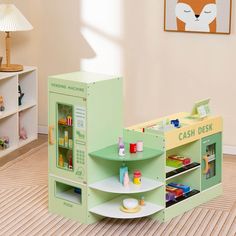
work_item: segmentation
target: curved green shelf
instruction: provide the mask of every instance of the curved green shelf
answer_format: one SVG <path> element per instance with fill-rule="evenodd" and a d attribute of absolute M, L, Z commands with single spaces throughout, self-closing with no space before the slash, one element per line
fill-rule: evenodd
<path fill-rule="evenodd" d="M 144 147 L 143 152 L 139 152 L 135 153 L 134 154 L 129 152 L 129 144 L 125 144 L 125 156 L 119 156 L 118 153 L 118 146 L 119 145 L 115 144 L 91 153 L 89 154 L 91 157 L 104 159 L 114 161 L 134 161 L 145 160 L 157 157 L 164 153 L 163 152 L 163 151 L 155 149 L 147 148 L 149 147 Z"/>

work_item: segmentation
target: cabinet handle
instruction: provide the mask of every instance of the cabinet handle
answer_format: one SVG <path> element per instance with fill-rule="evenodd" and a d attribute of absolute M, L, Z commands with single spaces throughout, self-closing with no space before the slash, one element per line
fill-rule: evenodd
<path fill-rule="evenodd" d="M 49 144 L 52 145 L 54 144 L 54 140 L 53 133 L 54 126 L 52 125 L 50 125 L 49 128 Z"/>
<path fill-rule="evenodd" d="M 205 162 L 205 169 L 203 171 L 204 175 L 205 173 L 206 175 L 209 170 L 209 161 L 208 156 L 204 156 L 203 159 Z"/>

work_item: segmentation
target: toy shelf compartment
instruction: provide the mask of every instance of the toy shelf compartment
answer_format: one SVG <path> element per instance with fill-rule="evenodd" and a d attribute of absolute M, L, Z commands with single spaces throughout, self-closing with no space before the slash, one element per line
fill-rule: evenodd
<path fill-rule="evenodd" d="M 148 178 L 142 177 L 142 182 L 140 185 L 134 184 L 131 180 L 128 187 L 124 187 L 119 181 L 119 177 L 118 176 L 114 176 L 103 180 L 89 185 L 90 188 L 105 192 L 111 193 L 128 194 L 135 193 L 139 193 L 151 191 L 156 189 L 164 185 L 162 182 Z"/>
<path fill-rule="evenodd" d="M 1 77 L 2 73 L 0 73 L 0 96 L 2 96 L 3 100 L 3 104 L 5 108 L 5 110 L 4 111 L 0 111 L 0 119 L 3 118 L 10 116 L 13 114 L 15 114 L 17 111 L 17 102 L 18 98 L 17 91 L 17 76 L 10 75 L 6 77 L 5 72 L 3 77 L 2 75 Z"/>
<path fill-rule="evenodd" d="M 139 212 L 135 213 L 126 213 L 121 211 L 120 208 L 123 199 L 130 197 L 125 195 L 123 195 L 109 201 L 95 207 L 89 210 L 92 213 L 105 217 L 123 219 L 129 219 L 145 217 L 151 215 L 152 215 L 164 209 L 165 208 L 161 206 L 150 202 L 145 201 L 145 206 L 141 206 L 141 210 Z"/>
<path fill-rule="evenodd" d="M 11 115 L 11 116 L 0 119 L 0 138 L 7 137 L 9 138 L 9 147 L 5 149 L 2 149 L 2 146 L 0 152 L 0 157 L 1 157 L 9 153 L 15 149 L 17 149 L 16 148 L 18 144 L 18 128 L 17 124 L 18 124 L 17 114 L 15 114 Z"/>
<path fill-rule="evenodd" d="M 166 166 L 166 180 L 168 180 L 175 177 L 182 175 L 190 171 L 192 171 L 198 168 L 200 168 L 200 163 L 194 162 L 193 162 L 189 164 L 179 168 L 177 168 Z"/>
<path fill-rule="evenodd" d="M 188 193 L 186 193 L 183 195 L 175 198 L 175 200 L 170 201 L 166 202 L 166 206 L 167 208 L 176 204 L 178 204 L 178 203 L 183 201 L 199 193 L 200 193 L 200 191 L 195 189 L 191 189 Z"/>
<path fill-rule="evenodd" d="M 37 108 L 38 107 L 34 106 L 19 112 L 19 123 L 22 128 L 23 126 L 26 132 L 27 136 L 27 138 L 25 139 L 19 139 L 19 146 L 22 146 L 36 139 L 37 137 Z"/>
<path fill-rule="evenodd" d="M 55 181 L 55 195 L 56 197 L 61 199 L 64 200 L 77 204 L 81 204 L 82 201 L 81 196 L 81 189 L 77 188 L 73 187 L 75 186 L 70 186 L 70 185 Z M 77 189 L 77 192 L 74 190 Z"/>
<path fill-rule="evenodd" d="M 175 177 L 192 171 L 201 167 L 200 163 L 201 161 L 201 147 L 200 140 L 196 140 L 198 141 L 194 141 L 181 146 L 176 147 L 167 151 L 166 154 L 167 159 L 170 155 L 175 155 L 183 157 L 191 158 L 191 163 L 187 165 L 183 165 L 179 167 L 166 166 L 166 178 L 167 180 Z"/>
<path fill-rule="evenodd" d="M 166 184 L 173 183 L 183 184 L 189 186 L 190 186 L 190 192 L 189 192 L 182 196 L 177 197 L 175 200 L 176 201 L 166 202 L 166 207 L 169 207 L 176 204 L 199 193 L 200 193 L 201 185 L 201 170 L 198 165 L 197 167 L 199 168 L 193 169 L 191 170 L 193 171 L 185 172 L 185 173 L 181 175 L 177 175 L 167 179 L 166 182 Z"/>
<path fill-rule="evenodd" d="M 157 157 L 163 154 L 163 151 L 146 147 L 143 148 L 143 152 L 131 153 L 129 151 L 129 144 L 125 143 L 125 156 L 119 156 L 118 153 L 118 148 L 117 144 L 113 145 L 107 147 L 91 153 L 90 154 L 91 157 L 98 158 L 115 161 L 134 161 L 145 160 Z"/>
<path fill-rule="evenodd" d="M 29 67 L 24 67 L 25 71 L 23 72 L 19 72 L 18 75 L 18 81 L 21 88 L 22 93 L 24 93 L 24 95 L 22 98 L 22 106 L 21 104 L 18 108 L 20 112 L 21 111 L 27 109 L 36 105 L 37 103 L 37 80 L 35 79 L 36 75 L 36 71 L 33 69 Z"/>

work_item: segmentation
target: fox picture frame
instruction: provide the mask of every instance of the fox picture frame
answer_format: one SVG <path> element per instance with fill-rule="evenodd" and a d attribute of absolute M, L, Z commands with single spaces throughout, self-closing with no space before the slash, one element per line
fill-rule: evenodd
<path fill-rule="evenodd" d="M 185 32 L 203 33 L 222 34 L 230 34 L 231 28 L 231 16 L 232 0 L 164 0 L 165 5 L 164 22 L 164 31 Z"/>

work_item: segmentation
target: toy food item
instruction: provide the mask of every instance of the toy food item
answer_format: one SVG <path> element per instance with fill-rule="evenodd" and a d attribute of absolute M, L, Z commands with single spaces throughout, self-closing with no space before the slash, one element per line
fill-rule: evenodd
<path fill-rule="evenodd" d="M 59 138 L 59 144 L 60 146 L 64 146 L 64 138 Z"/>
<path fill-rule="evenodd" d="M 139 202 L 139 204 L 140 206 L 144 206 L 145 204 L 144 196 L 141 196 L 141 198 Z"/>
<path fill-rule="evenodd" d="M 123 185 L 126 187 L 130 186 L 129 185 L 129 178 L 128 171 L 126 171 L 124 176 L 124 180 Z"/>
<path fill-rule="evenodd" d="M 184 164 L 182 165 L 187 165 L 191 163 L 191 159 L 186 157 L 179 156 L 175 155 L 168 156 L 169 159 L 180 161 Z"/>
<path fill-rule="evenodd" d="M 62 125 L 66 125 L 67 124 L 67 120 L 63 118 L 62 118 L 58 120 L 58 123 Z"/>
<path fill-rule="evenodd" d="M 69 139 L 69 148 L 72 149 L 73 147 L 73 140 L 71 139 Z"/>
<path fill-rule="evenodd" d="M 170 183 L 167 185 L 175 188 L 182 189 L 184 193 L 190 192 L 190 186 L 185 185 L 176 183 Z"/>
<path fill-rule="evenodd" d="M 179 168 L 183 166 L 183 165 L 182 161 L 170 159 L 171 158 L 167 158 L 166 161 L 166 165 L 170 167 Z"/>
<path fill-rule="evenodd" d="M 168 201 L 172 201 L 175 200 L 175 194 L 171 192 L 167 192 L 166 195 L 166 199 L 167 203 Z"/>
<path fill-rule="evenodd" d="M 72 170 L 73 166 L 72 161 L 72 154 L 69 154 L 68 163 L 69 161 L 68 165 L 70 170 Z"/>
<path fill-rule="evenodd" d="M 166 187 L 166 191 L 169 192 L 173 193 L 174 195 L 175 193 L 175 197 L 178 197 L 183 195 L 183 190 L 181 189 L 175 188 L 167 185 Z"/>
<path fill-rule="evenodd" d="M 67 116 L 66 120 L 66 124 L 69 126 L 72 126 L 72 117 L 71 116 Z"/>
<path fill-rule="evenodd" d="M 63 154 L 60 154 L 59 159 L 59 165 L 60 167 L 64 167 L 64 161 L 62 155 Z"/>
<path fill-rule="evenodd" d="M 124 176 L 127 171 L 128 173 L 128 168 L 129 167 L 125 166 L 124 162 L 120 168 L 119 173 L 119 179 L 121 184 L 124 184 Z"/>
<path fill-rule="evenodd" d="M 138 200 L 133 198 L 126 198 L 128 199 L 124 199 L 123 202 L 123 206 L 127 209 L 132 209 L 137 208 L 139 204 L 138 205 Z"/>
<path fill-rule="evenodd" d="M 69 145 L 68 140 L 68 131 L 65 131 L 64 134 L 64 141 L 65 147 L 68 147 L 68 143 Z"/>
<path fill-rule="evenodd" d="M 120 144 L 119 149 L 119 156 L 125 156 L 125 148 L 124 144 Z"/>
<path fill-rule="evenodd" d="M 143 150 L 143 141 L 137 141 L 137 152 L 142 152 Z"/>
<path fill-rule="evenodd" d="M 133 175 L 133 183 L 138 185 L 141 184 L 141 172 L 138 170 L 136 170 Z"/>
<path fill-rule="evenodd" d="M 136 153 L 137 151 L 137 147 L 136 143 L 130 143 L 130 153 Z"/>

